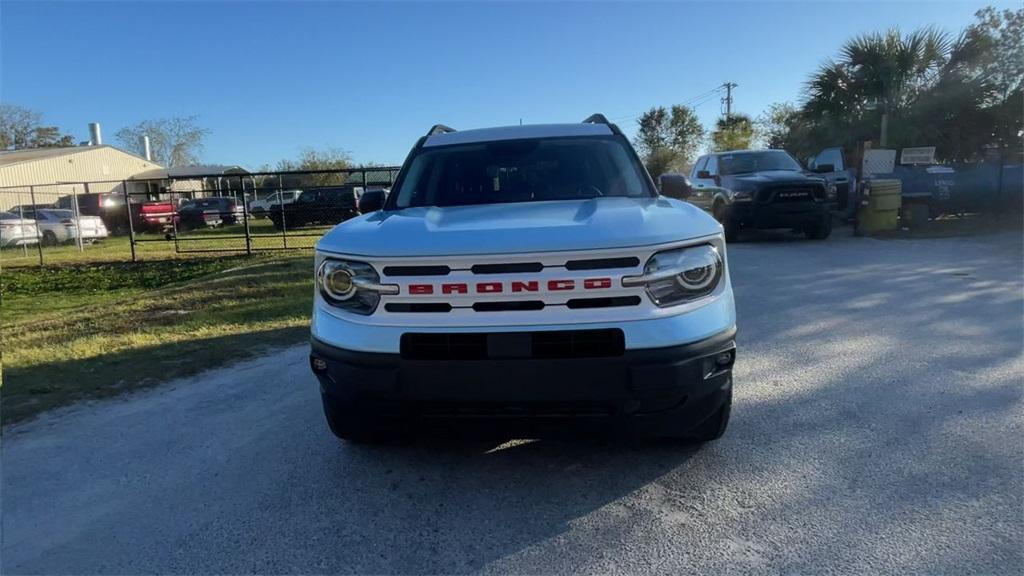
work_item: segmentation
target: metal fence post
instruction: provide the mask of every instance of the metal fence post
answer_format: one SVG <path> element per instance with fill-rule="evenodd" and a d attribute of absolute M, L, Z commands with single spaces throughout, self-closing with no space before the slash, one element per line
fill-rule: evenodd
<path fill-rule="evenodd" d="M 39 258 L 39 263 L 40 267 L 43 267 L 43 259 L 42 240 L 38 225 L 38 220 L 36 220 L 36 228 L 37 246 Z M 33 212 L 36 212 L 35 189 L 34 185 L 29 187 L 30 193 L 30 200 L 33 207 Z M 24 223 L 22 222 L 21 226 L 23 227 Z"/>
<path fill-rule="evenodd" d="M 282 186 L 283 176 L 278 175 L 277 205 L 280 209 L 281 221 L 281 228 L 283 248 L 287 249 L 287 232 L 285 212 L 283 200 L 283 193 Z"/>
<path fill-rule="evenodd" d="M 247 256 L 252 254 L 251 241 L 251 235 L 248 216 L 248 209 L 244 201 L 245 196 L 244 181 L 244 176 L 239 175 L 240 186 L 242 191 L 243 205 L 243 216 L 246 247 Z"/>
<path fill-rule="evenodd" d="M 137 260 L 133 219 L 131 211 L 131 202 L 126 181 L 122 180 L 122 188 L 128 225 L 130 249 L 132 262 L 136 262 Z"/>
<path fill-rule="evenodd" d="M 82 237 L 82 233 L 81 218 L 78 199 L 77 185 L 73 185 L 72 189 L 74 198 L 74 220 L 76 228 L 76 242 L 79 252 L 84 252 Z M 85 186 L 88 193 L 88 185 L 86 182 Z"/>

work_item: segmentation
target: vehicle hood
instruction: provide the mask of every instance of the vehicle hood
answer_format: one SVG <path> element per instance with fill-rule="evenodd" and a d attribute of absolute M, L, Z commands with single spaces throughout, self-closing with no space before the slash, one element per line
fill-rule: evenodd
<path fill-rule="evenodd" d="M 824 182 L 824 179 L 819 176 L 813 176 L 806 173 L 788 170 L 773 170 L 747 174 L 728 176 L 733 181 L 739 183 L 743 183 L 752 185 L 765 184 L 790 183 L 794 182 L 803 183 L 808 183 L 812 182 L 819 183 Z"/>
<path fill-rule="evenodd" d="M 384 257 L 517 253 L 615 248 L 653 245 L 715 234 L 721 231 L 720 225 L 700 209 L 681 201 L 662 197 L 650 198 L 608 197 L 578 200 L 514 203 L 445 207 L 421 207 L 392 211 L 379 211 L 349 220 L 335 227 L 318 242 L 316 249 L 345 254 Z"/>

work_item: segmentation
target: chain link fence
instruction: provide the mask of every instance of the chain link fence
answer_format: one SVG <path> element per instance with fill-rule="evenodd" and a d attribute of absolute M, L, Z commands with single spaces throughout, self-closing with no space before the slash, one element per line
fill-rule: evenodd
<path fill-rule="evenodd" d="M 370 210 L 369 198 L 385 198 L 397 175 L 398 167 L 376 167 L 351 169 L 190 175 L 186 177 L 94 182 L 74 182 L 0 188 L 0 265 L 62 264 L 79 262 L 170 258 L 188 254 L 249 253 L 278 250 L 310 249 L 329 228 L 360 213 L 362 209 Z"/>

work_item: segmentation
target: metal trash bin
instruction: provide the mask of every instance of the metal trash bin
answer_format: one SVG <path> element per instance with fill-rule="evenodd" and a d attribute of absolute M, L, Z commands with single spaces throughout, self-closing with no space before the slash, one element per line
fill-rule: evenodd
<path fill-rule="evenodd" d="M 858 209 L 858 232 L 869 234 L 876 232 L 896 230 L 899 225 L 899 215 L 902 203 L 902 184 L 900 180 L 892 179 L 873 179 L 865 182 L 860 205 Z"/>

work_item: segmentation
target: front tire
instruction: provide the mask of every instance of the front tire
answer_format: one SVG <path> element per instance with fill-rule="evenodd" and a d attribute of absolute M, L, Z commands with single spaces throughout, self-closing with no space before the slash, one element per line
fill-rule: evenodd
<path fill-rule="evenodd" d="M 816 226 L 805 228 L 805 234 L 808 239 L 817 240 L 823 240 L 828 238 L 832 231 L 831 217 L 827 216 L 822 223 Z"/>
<path fill-rule="evenodd" d="M 41 238 L 43 246 L 54 246 L 59 243 L 55 233 L 49 230 L 47 230 L 42 233 L 42 238 Z"/>
<path fill-rule="evenodd" d="M 734 242 L 739 240 L 739 225 L 728 216 L 728 211 L 726 206 L 720 202 L 714 205 L 713 216 L 723 227 L 725 238 L 727 242 Z"/>

